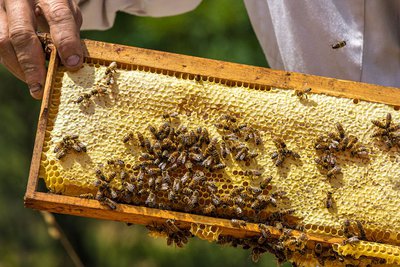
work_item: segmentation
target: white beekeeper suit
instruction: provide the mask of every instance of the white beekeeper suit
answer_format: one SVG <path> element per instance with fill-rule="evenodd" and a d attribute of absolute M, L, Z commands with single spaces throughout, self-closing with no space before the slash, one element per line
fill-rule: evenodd
<path fill-rule="evenodd" d="M 271 68 L 337 78 L 391 86 L 400 87 L 400 0 L 244 0 L 251 22 Z M 192 10 L 202 1 L 200 0 L 78 0 L 84 18 L 83 29 L 105 29 L 112 26 L 117 11 L 121 11 L 136 15 L 157 17 L 174 15 Z M 347 45 L 338 49 L 332 49 L 332 44 L 345 40 Z"/>

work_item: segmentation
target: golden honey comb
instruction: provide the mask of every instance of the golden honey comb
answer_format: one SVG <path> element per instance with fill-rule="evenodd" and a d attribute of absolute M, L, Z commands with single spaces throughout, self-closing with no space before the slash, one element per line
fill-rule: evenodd
<path fill-rule="evenodd" d="M 380 120 L 391 112 L 393 121 L 400 122 L 400 116 L 389 105 L 367 102 L 361 102 L 356 105 L 349 99 L 309 93 L 307 99 L 300 99 L 290 90 L 276 89 L 268 90 L 264 87 L 250 88 L 241 83 L 225 85 L 211 77 L 207 79 L 185 74 L 168 75 L 133 66 L 126 69 L 117 68 L 116 83 L 108 94 L 96 96 L 87 101 L 76 103 L 79 96 L 92 90 L 94 85 L 103 78 L 106 67 L 92 60 L 84 64 L 82 69 L 75 73 L 67 72 L 62 66 L 57 71 L 51 100 L 39 175 L 44 178 L 47 186 L 51 192 L 74 196 L 95 191 L 96 171 L 99 167 L 107 170 L 107 159 L 122 159 L 126 164 L 127 171 L 131 174 L 136 174 L 132 167 L 139 163 L 140 147 L 135 143 L 127 145 L 121 141 L 130 131 L 141 132 L 150 137 L 148 125 L 160 126 L 164 121 L 162 114 L 176 112 L 179 117 L 179 125 L 184 125 L 193 130 L 200 126 L 206 128 L 212 137 L 222 138 L 222 133 L 215 125 L 221 121 L 221 116 L 228 114 L 258 130 L 262 139 L 261 146 L 249 145 L 251 149 L 258 153 L 256 160 L 242 164 L 234 160 L 227 160 L 225 170 L 207 173 L 207 179 L 213 180 L 218 186 L 219 194 L 228 196 L 236 187 L 258 186 L 261 180 L 271 174 L 273 178 L 266 192 L 285 192 L 284 198 L 278 201 L 278 206 L 272 211 L 293 210 L 292 216 L 298 218 L 298 226 L 302 226 L 305 232 L 333 236 L 344 237 L 343 224 L 345 219 L 362 221 L 368 239 L 397 246 L 400 242 L 400 228 L 399 195 L 400 185 L 399 148 L 388 149 L 370 136 L 374 129 L 370 119 Z M 335 131 L 336 122 L 341 122 L 347 134 L 355 135 L 370 153 L 368 159 L 341 154 L 337 157 L 343 173 L 329 179 L 319 169 L 314 160 L 318 155 L 314 147 L 316 137 Z M 58 161 L 53 150 L 65 135 L 79 134 L 79 140 L 87 146 L 87 153 L 70 153 Z M 272 141 L 276 137 L 284 138 L 287 147 L 300 154 L 300 160 L 287 159 L 280 168 L 276 166 L 270 156 L 277 148 Z M 379 257 L 390 263 L 398 263 L 398 255 L 390 250 L 385 250 L 387 245 L 375 243 L 380 252 Z M 366 256 L 378 257 L 363 250 L 352 252 L 339 244 L 335 250 L 339 255 Z M 244 175 L 248 169 L 260 169 L 263 173 L 262 178 Z M 326 208 L 327 192 L 332 192 L 334 211 Z M 209 203 L 209 194 L 201 194 L 199 203 L 203 205 Z M 193 231 L 208 240 L 215 240 L 215 235 L 210 239 L 208 231 L 204 236 L 196 227 Z M 254 215 L 249 209 L 245 215 Z M 116 181 L 114 187 L 122 187 Z M 159 201 L 166 201 L 164 196 Z"/>

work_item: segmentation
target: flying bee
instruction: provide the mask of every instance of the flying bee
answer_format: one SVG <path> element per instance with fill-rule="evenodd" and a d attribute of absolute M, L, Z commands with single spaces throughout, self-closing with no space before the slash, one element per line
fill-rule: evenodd
<path fill-rule="evenodd" d="M 246 227 L 247 225 L 247 224 L 244 220 L 232 219 L 231 218 L 231 222 L 232 226 L 237 228 Z"/>
<path fill-rule="evenodd" d="M 325 205 L 327 209 L 331 209 L 333 206 L 333 201 L 332 192 L 327 191 L 329 192 L 327 192 L 327 197 L 325 203 Z"/>
<path fill-rule="evenodd" d="M 331 45 L 332 49 L 336 49 L 343 48 L 347 44 L 345 40 L 344 40 L 337 42 Z"/>
<path fill-rule="evenodd" d="M 295 95 L 300 99 L 308 99 L 308 95 L 307 94 L 313 89 L 311 88 L 307 88 L 305 89 L 299 90 L 295 90 L 294 95 Z"/>

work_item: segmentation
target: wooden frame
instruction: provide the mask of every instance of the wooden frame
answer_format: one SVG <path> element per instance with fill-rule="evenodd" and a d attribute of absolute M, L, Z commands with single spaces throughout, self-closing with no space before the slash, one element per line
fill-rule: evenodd
<path fill-rule="evenodd" d="M 85 58 L 98 60 L 106 62 L 116 61 L 121 65 L 136 65 L 154 72 L 176 75 L 184 74 L 212 78 L 228 85 L 241 83 L 249 86 L 267 90 L 272 87 L 291 89 L 302 89 L 311 87 L 314 93 L 318 93 L 361 100 L 383 103 L 394 106 L 396 110 L 400 105 L 400 89 L 368 84 L 310 75 L 269 69 L 194 57 L 119 45 L 87 40 L 82 41 Z M 171 211 L 167 211 L 130 205 L 119 204 L 117 210 L 110 210 L 101 205 L 95 200 L 91 200 L 40 192 L 37 190 L 39 169 L 48 115 L 48 108 L 50 101 L 55 74 L 60 63 L 55 49 L 51 44 L 50 36 L 43 34 L 38 37 L 51 48 L 50 61 L 39 120 L 30 172 L 25 197 L 25 207 L 53 212 L 146 225 L 154 223 L 164 223 L 166 219 L 174 219 L 179 227 L 190 228 L 191 223 L 210 225 L 219 227 L 222 235 L 230 235 L 240 238 L 261 235 L 257 224 L 249 223 L 245 227 L 235 228 L 229 220 Z M 308 240 L 326 244 L 341 243 L 344 238 L 326 236 L 315 234 L 307 234 Z M 283 233 L 279 230 L 271 227 L 271 235 L 277 238 Z M 294 230 L 291 235 L 298 236 L 303 232 Z M 167 66 L 166 70 L 158 67 Z"/>

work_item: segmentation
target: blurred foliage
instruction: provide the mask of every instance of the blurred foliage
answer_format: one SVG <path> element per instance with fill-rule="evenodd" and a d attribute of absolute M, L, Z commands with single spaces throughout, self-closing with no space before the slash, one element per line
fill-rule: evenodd
<path fill-rule="evenodd" d="M 50 237 L 47 227 L 40 214 L 36 211 L 23 208 L 23 201 L 32 153 L 40 103 L 31 98 L 25 84 L 15 78 L 0 66 L 0 129 L 0 266 L 73 266 L 72 262 L 59 242 Z M 92 31 L 82 32 L 82 37 L 91 39 L 222 60 L 252 65 L 267 66 L 264 56 L 251 27 L 243 3 L 238 1 L 233 5 L 231 0 L 205 0 L 196 10 L 182 15 L 164 18 L 156 18 L 136 17 L 119 12 L 113 28 L 107 31 Z M 56 215 L 57 220 L 75 248 L 86 266 L 140 266 L 144 267 L 181 266 L 253 266 L 248 251 L 227 247 L 218 246 L 195 238 L 183 249 L 166 246 L 165 240 L 149 238 L 146 229 L 141 226 L 126 226 L 125 224 L 63 215 Z M 256 266 L 276 266 L 272 255 L 265 255 Z"/>

